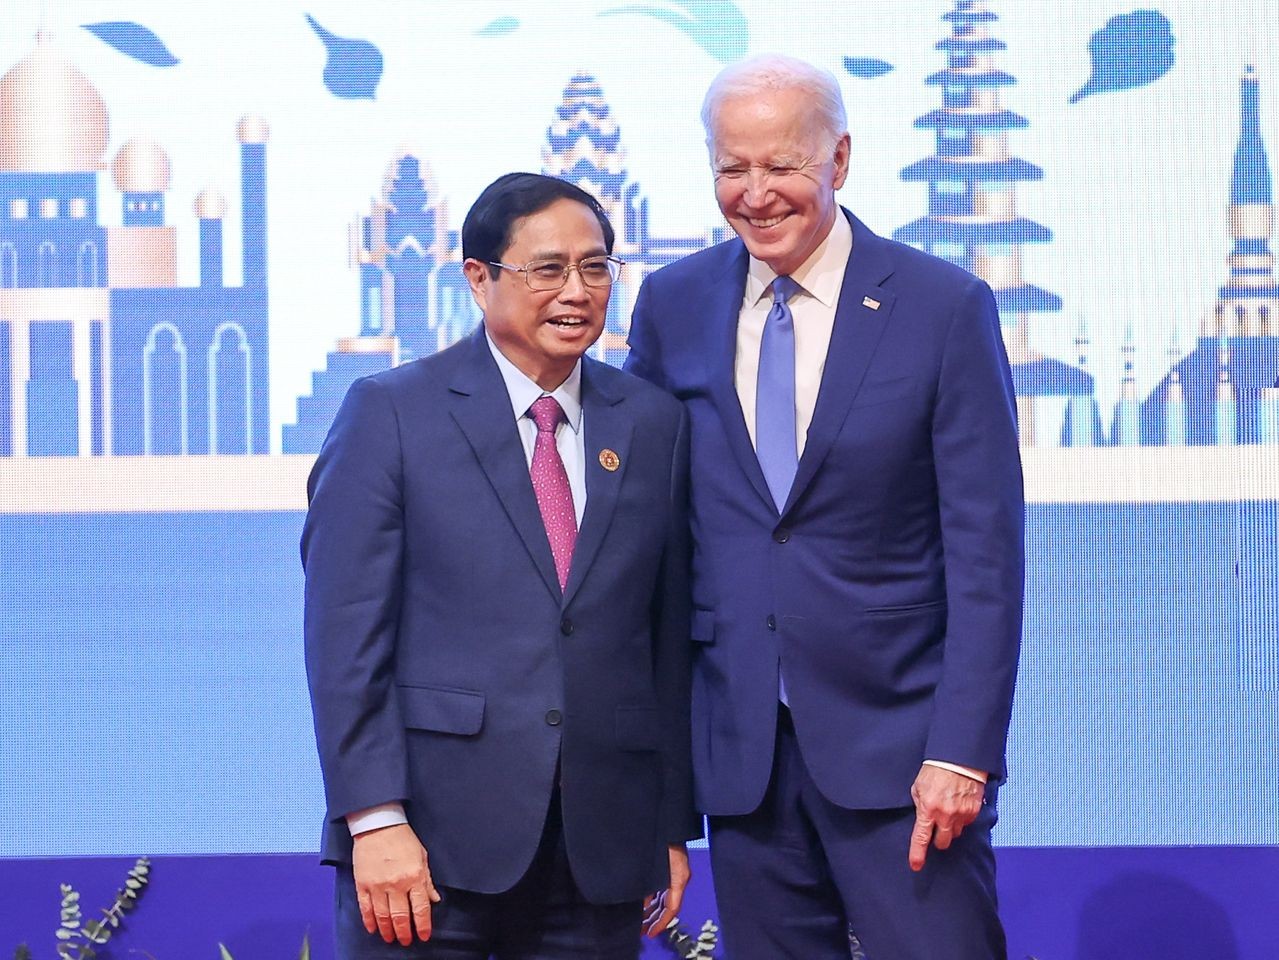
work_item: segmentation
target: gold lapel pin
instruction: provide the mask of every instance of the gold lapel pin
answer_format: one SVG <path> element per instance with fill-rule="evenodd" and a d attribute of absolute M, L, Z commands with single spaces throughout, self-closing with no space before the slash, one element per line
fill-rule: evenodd
<path fill-rule="evenodd" d="M 877 311 L 881 305 L 880 301 L 866 295 L 862 302 L 864 306 Z"/>
<path fill-rule="evenodd" d="M 599 454 L 598 460 L 601 466 L 609 472 L 613 472 L 619 469 L 620 463 L 620 459 L 617 453 L 611 449 L 605 447 Z"/>

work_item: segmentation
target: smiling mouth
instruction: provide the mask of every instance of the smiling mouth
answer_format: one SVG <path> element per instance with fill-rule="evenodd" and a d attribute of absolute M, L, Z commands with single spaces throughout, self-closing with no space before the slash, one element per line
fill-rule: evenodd
<path fill-rule="evenodd" d="M 547 321 L 549 324 L 561 329 L 572 329 L 582 327 L 587 325 L 588 321 L 584 318 L 566 317 L 560 318 L 552 318 Z"/>
<path fill-rule="evenodd" d="M 769 218 L 755 218 L 747 217 L 746 220 L 751 226 L 760 229 L 766 229 L 777 225 L 784 221 L 790 214 L 784 214 Z"/>

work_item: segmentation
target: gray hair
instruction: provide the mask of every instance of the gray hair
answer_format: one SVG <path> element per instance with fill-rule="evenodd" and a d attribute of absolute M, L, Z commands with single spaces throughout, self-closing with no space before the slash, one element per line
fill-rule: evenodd
<path fill-rule="evenodd" d="M 796 58 L 776 53 L 765 53 L 728 65 L 712 81 L 703 101 L 701 118 L 706 134 L 708 146 L 713 146 L 714 124 L 724 102 L 730 99 L 755 96 L 768 92 L 797 88 L 811 95 L 812 119 L 821 133 L 827 134 L 833 143 L 847 131 L 847 116 L 838 82 L 831 72 Z"/>

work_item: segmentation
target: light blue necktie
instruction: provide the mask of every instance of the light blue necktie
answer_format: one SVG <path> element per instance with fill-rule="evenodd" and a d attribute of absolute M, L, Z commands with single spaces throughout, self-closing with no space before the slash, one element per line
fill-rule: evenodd
<path fill-rule="evenodd" d="M 794 320 L 787 302 L 801 288 L 791 277 L 778 276 L 772 285 L 774 301 L 765 322 L 761 343 L 756 396 L 756 453 L 774 502 L 780 514 L 789 495 L 798 466 L 798 451 L 796 431 Z"/>

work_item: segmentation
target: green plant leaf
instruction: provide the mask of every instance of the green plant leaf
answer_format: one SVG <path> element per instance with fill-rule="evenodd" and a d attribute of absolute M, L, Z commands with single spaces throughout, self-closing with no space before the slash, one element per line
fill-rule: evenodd
<path fill-rule="evenodd" d="M 125 883 L 126 888 L 132 890 L 138 890 L 144 885 L 142 881 L 130 877 Z"/>
<path fill-rule="evenodd" d="M 68 928 L 65 924 L 55 931 L 55 937 L 60 940 L 70 940 L 78 929 L 78 926 Z"/>
<path fill-rule="evenodd" d="M 223 943 L 218 944 L 221 960 L 234 960 L 232 955 Z"/>
<path fill-rule="evenodd" d="M 299 960 L 310 960 L 309 932 L 304 934 L 304 936 L 299 955 Z"/>

